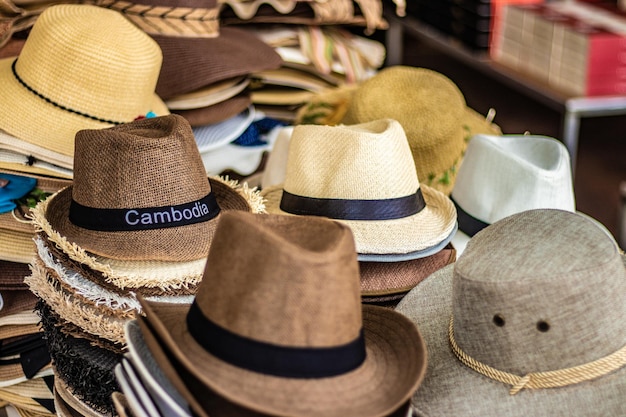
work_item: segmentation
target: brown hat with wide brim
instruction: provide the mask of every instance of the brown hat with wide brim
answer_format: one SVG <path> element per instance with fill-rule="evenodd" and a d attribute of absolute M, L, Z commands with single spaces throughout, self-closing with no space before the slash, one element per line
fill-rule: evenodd
<path fill-rule="evenodd" d="M 146 316 L 157 336 L 190 373 L 210 389 L 228 400 L 257 412 L 280 416 L 383 416 L 398 408 L 419 386 L 426 363 L 426 350 L 417 328 L 393 310 L 361 305 L 358 265 L 352 234 L 346 225 L 324 218 L 305 216 L 260 215 L 241 212 L 229 212 L 221 218 L 209 256 L 204 276 L 193 304 L 185 306 L 151 302 L 140 299 Z M 243 258 L 231 250 L 235 245 L 247 255 Z"/>
<path fill-rule="evenodd" d="M 106 129 L 80 131 L 76 136 L 76 151 L 74 165 L 74 184 L 47 198 L 45 216 L 52 228 L 68 240 L 92 253 L 115 259 L 136 260 L 187 261 L 206 257 L 220 213 L 232 209 L 245 209 L 247 205 L 244 198 L 229 186 L 208 180 L 190 125 L 182 116 L 169 115 L 160 117 L 144 119 Z"/>
<path fill-rule="evenodd" d="M 424 381 L 411 400 L 421 416 L 451 415 L 478 416 L 613 416 L 626 414 L 626 404 L 621 398 L 626 389 L 626 326 L 623 319 L 626 307 L 622 300 L 626 287 L 626 258 L 615 245 L 612 238 L 595 222 L 580 214 L 558 209 L 533 209 L 508 216 L 486 227 L 472 238 L 456 263 L 440 270 L 414 288 L 395 308 L 420 327 L 428 346 L 429 366 Z"/>

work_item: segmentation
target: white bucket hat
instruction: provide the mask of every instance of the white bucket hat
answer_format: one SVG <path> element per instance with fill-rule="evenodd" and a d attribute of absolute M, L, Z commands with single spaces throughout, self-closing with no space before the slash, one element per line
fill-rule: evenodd
<path fill-rule="evenodd" d="M 570 157 L 566 147 L 558 140 L 550 137 L 534 135 L 507 135 L 501 136 L 478 134 L 472 137 L 466 151 L 464 159 L 459 169 L 451 197 L 456 206 L 458 218 L 458 230 L 452 240 L 458 255 L 462 253 L 469 239 L 476 233 L 488 225 L 509 215 L 530 209 L 551 208 L 575 212 L 575 202 Z"/>

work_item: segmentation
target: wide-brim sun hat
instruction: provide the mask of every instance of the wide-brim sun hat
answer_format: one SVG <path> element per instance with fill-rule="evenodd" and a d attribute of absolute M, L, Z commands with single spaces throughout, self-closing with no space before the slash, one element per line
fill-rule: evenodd
<path fill-rule="evenodd" d="M 162 61 L 162 54 L 157 44 L 147 35 L 118 13 L 95 6 L 62 4 L 49 7 L 38 17 L 18 58 L 0 59 L 0 90 L 4 93 L 0 111 L 0 128 L 19 139 L 53 153 L 71 157 L 74 151 L 74 139 L 76 132 L 82 129 L 99 129 L 133 121 L 148 114 L 164 115 L 170 113 L 162 100 L 154 93 Z M 37 114 L 37 123 L 32 123 L 29 115 Z"/>
<path fill-rule="evenodd" d="M 380 119 L 356 125 L 325 126 L 321 125 L 296 125 L 289 141 L 287 164 L 284 183 L 265 188 L 260 192 L 266 200 L 266 209 L 269 213 L 324 216 L 341 222 L 349 226 L 354 235 L 357 252 L 362 255 L 367 254 L 401 255 L 415 252 L 414 258 L 425 256 L 421 251 L 436 246 L 448 238 L 456 226 L 456 211 L 452 202 L 446 195 L 420 182 L 403 128 L 395 119 Z"/>
<path fill-rule="evenodd" d="M 172 110 L 172 113 L 178 114 L 186 118 L 192 127 L 203 126 L 222 122 L 243 112 L 252 105 L 252 101 L 249 92 L 245 91 L 235 96 L 222 102 L 205 107 L 185 110 Z"/>
<path fill-rule="evenodd" d="M 625 258 L 603 229 L 588 218 L 579 214 L 555 209 L 536 209 L 515 214 L 496 222 L 474 236 L 457 262 L 434 273 L 408 293 L 395 309 L 416 323 L 424 335 L 429 353 L 429 366 L 424 381 L 412 399 L 419 416 L 457 415 L 472 416 L 516 416 L 539 415 L 583 416 L 624 415 L 626 408 L 621 394 L 626 388 L 626 368 L 623 357 L 626 335 L 623 323 L 624 305 L 620 300 L 626 285 Z M 451 340 L 455 342 L 457 354 L 453 352 Z"/>
<path fill-rule="evenodd" d="M 204 153 L 209 152 L 234 141 L 250 126 L 255 118 L 255 108 L 251 105 L 238 114 L 228 119 L 221 122 L 202 126 L 197 126 L 192 128 L 198 149 L 201 155 Z"/>
<path fill-rule="evenodd" d="M 476 133 L 501 134 L 500 128 L 467 106 L 463 94 L 451 79 L 440 73 L 429 69 L 397 65 L 385 68 L 360 84 L 354 91 L 342 121 L 346 124 L 357 124 L 383 118 L 391 118 L 399 121 L 406 133 L 420 181 L 449 195 L 451 191 L 469 139 Z"/>
<path fill-rule="evenodd" d="M 44 216 L 52 228 L 69 241 L 91 253 L 122 260 L 190 261 L 206 257 L 213 233 L 222 211 L 250 209 L 246 199 L 225 183 L 208 180 L 190 125 L 182 116 L 170 115 L 145 119 L 106 129 L 81 131 L 77 134 L 73 184 L 46 199 Z"/>
<path fill-rule="evenodd" d="M 412 326 L 400 315 L 389 309 L 361 305 L 358 268 L 352 235 L 345 225 L 328 219 L 308 216 L 257 215 L 241 212 L 229 212 L 221 219 L 216 236 L 219 245 L 212 246 L 207 262 L 207 269 L 192 307 L 145 301 L 140 298 L 147 320 L 162 343 L 185 368 L 206 387 L 227 400 L 256 412 L 279 416 L 295 415 L 310 416 L 384 416 L 402 405 L 419 385 L 426 360 L 426 352 L 417 328 Z M 226 242 L 239 242 L 249 255 L 235 265 L 233 254 L 226 251 Z M 207 336 L 214 331 L 231 336 L 222 348 L 209 342 L 221 337 Z M 278 347 L 282 358 L 304 355 L 307 359 L 273 360 L 266 357 Z M 324 286 L 319 285 L 319 276 L 325 276 Z M 231 342 L 243 349 L 237 354 Z"/>

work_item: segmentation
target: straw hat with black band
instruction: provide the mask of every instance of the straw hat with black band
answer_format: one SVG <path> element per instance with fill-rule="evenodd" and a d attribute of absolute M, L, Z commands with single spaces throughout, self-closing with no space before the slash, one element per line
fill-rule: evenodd
<path fill-rule="evenodd" d="M 242 212 L 229 212 L 221 218 L 207 261 L 207 268 L 194 303 L 189 307 L 141 300 L 147 320 L 154 329 L 155 335 L 187 371 L 202 383 L 196 388 L 201 391 L 203 386 L 230 401 L 253 411 L 278 416 L 384 416 L 401 406 L 419 386 L 426 361 L 426 352 L 417 328 L 388 308 L 361 305 L 358 267 L 352 234 L 346 225 L 327 219 L 309 216 L 257 215 Z M 230 249 L 234 244 L 248 255 L 242 258 Z"/>
<path fill-rule="evenodd" d="M 433 70 L 398 65 L 382 69 L 372 77 L 360 84 L 353 92 L 342 123 L 349 124 L 358 124 L 382 118 L 390 118 L 398 120 L 405 130 L 420 181 L 448 195 L 452 190 L 455 180 L 468 140 L 476 133 L 501 134 L 500 128 L 468 106 L 462 93 L 452 80 Z"/>
<path fill-rule="evenodd" d="M 626 389 L 626 327 L 623 319 L 626 309 L 622 299 L 626 289 L 626 260 L 612 240 L 597 223 L 580 214 L 556 209 L 533 209 L 510 215 L 488 226 L 474 236 L 456 263 L 440 270 L 417 286 L 401 301 L 396 310 L 411 319 L 424 334 L 429 354 L 429 367 L 424 381 L 412 400 L 420 416 L 460 415 L 469 416 L 521 416 L 536 415 L 591 416 L 625 415 L 626 407 L 622 397 Z"/>
<path fill-rule="evenodd" d="M 0 60 L 0 91 L 4 92 L 0 107 L 0 128 L 21 142 L 29 149 L 27 154 L 45 160 L 52 160 L 58 165 L 71 169 L 75 134 L 82 129 L 99 129 L 129 122 L 149 114 L 163 115 L 169 113 L 163 101 L 154 93 L 162 62 L 162 53 L 157 43 L 127 20 L 119 13 L 90 5 L 61 4 L 49 7 L 37 19 L 19 56 Z M 33 124 L 31 115 L 36 115 L 37 122 Z"/>

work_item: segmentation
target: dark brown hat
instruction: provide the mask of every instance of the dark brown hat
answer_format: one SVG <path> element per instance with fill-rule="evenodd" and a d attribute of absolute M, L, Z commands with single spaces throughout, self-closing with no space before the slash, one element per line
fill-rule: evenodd
<path fill-rule="evenodd" d="M 169 115 L 139 120 L 107 129 L 79 131 L 76 137 L 73 185 L 48 198 L 45 215 L 52 228 L 71 242 L 92 253 L 114 259 L 137 260 L 185 261 L 205 258 L 221 211 L 240 206 L 243 197 L 230 187 L 208 180 L 190 125 L 182 116 Z"/>
<path fill-rule="evenodd" d="M 390 309 L 361 305 L 359 272 L 353 235 L 347 226 L 326 218 L 308 216 L 258 215 L 242 212 L 229 212 L 221 217 L 207 261 L 207 266 L 195 300 L 191 306 L 141 301 L 146 317 L 159 339 L 184 367 L 206 387 L 229 401 L 254 411 L 279 416 L 384 416 L 395 410 L 411 396 L 422 380 L 426 363 L 426 351 L 418 330 L 403 316 Z"/>

